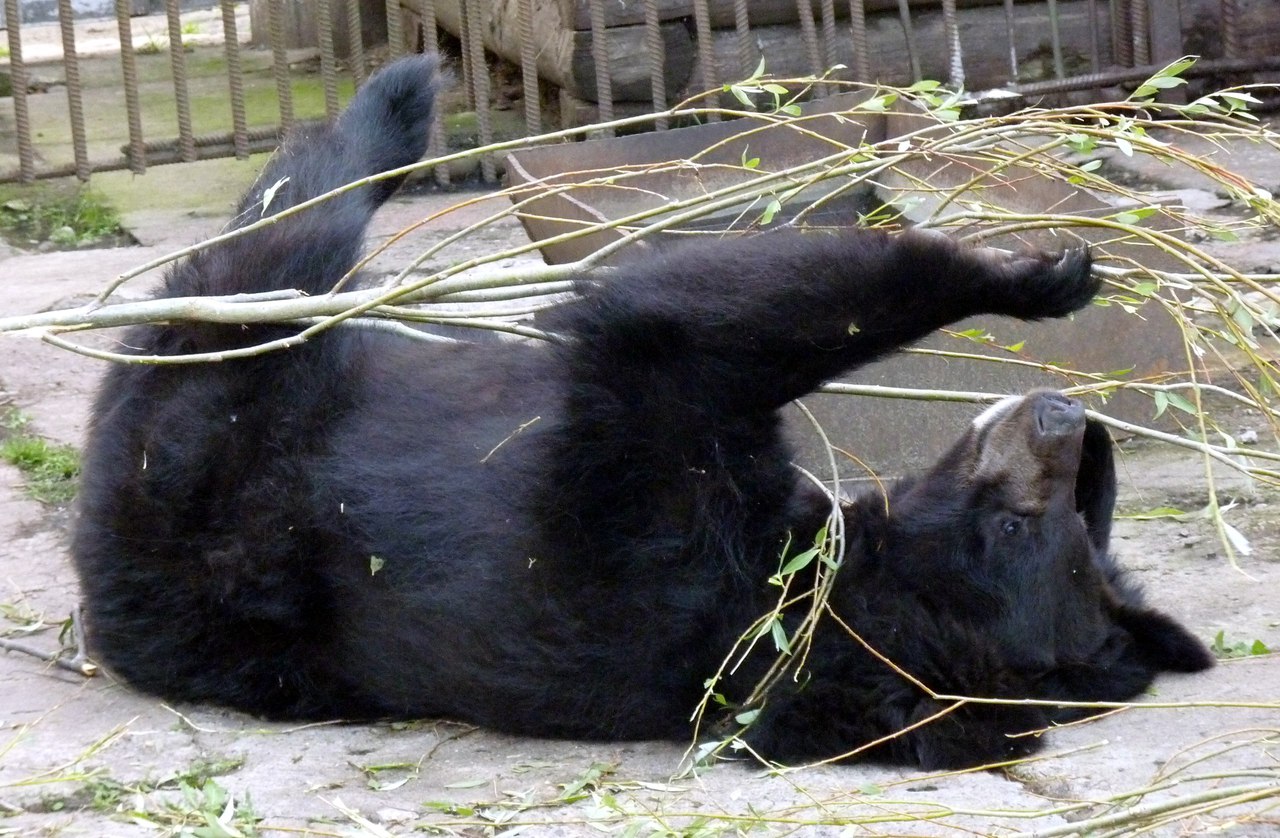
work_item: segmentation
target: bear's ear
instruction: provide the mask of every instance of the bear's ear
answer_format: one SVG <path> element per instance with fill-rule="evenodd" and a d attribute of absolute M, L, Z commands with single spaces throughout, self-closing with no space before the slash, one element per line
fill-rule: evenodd
<path fill-rule="evenodd" d="M 1154 666 L 1162 670 L 1178 672 L 1198 672 L 1212 667 L 1215 663 L 1213 655 L 1204 643 L 1171 617 L 1158 611 L 1139 607 L 1122 606 L 1114 616 L 1119 624 L 1130 633 L 1142 655 Z"/>
<path fill-rule="evenodd" d="M 1075 493 L 1076 510 L 1083 515 L 1090 541 L 1099 555 L 1106 555 L 1109 548 L 1109 539 L 1117 492 L 1114 459 L 1110 435 L 1102 424 L 1090 419 L 1086 425 L 1081 451 L 1081 460 L 1076 480 Z"/>

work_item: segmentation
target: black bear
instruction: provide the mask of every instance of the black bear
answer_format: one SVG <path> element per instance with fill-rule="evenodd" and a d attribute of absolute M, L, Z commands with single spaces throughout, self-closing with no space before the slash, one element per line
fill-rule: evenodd
<path fill-rule="evenodd" d="M 1029 319 L 1063 316 L 1087 303 L 1097 290 L 1086 248 L 1055 255 L 967 249 L 938 234 L 785 231 L 685 248 L 614 273 L 580 277 L 576 296 L 546 318 L 550 342 L 427 343 L 376 330 L 340 328 L 289 350 L 221 363 L 119 365 L 109 372 L 94 407 L 73 546 L 92 650 L 131 685 L 173 700 L 208 701 L 279 719 L 451 717 L 518 734 L 599 739 L 688 738 L 692 713 L 738 637 L 777 605 L 779 563 L 813 543 L 833 508 L 796 470 L 779 430 L 778 409 L 824 382 L 968 315 L 989 311 Z M 1163 670 L 1194 671 L 1211 665 L 1206 647 L 1171 619 L 1145 607 L 1107 553 L 1115 486 L 1109 439 L 1073 399 L 1041 391 L 990 408 L 931 472 L 842 504 L 843 557 L 809 647 L 758 704 L 744 741 L 765 758 L 792 761 L 836 757 L 882 739 L 868 757 L 929 767 L 968 766 L 1030 752 L 1036 737 L 1012 736 L 1080 715 L 1079 709 L 941 701 L 929 694 L 1070 701 L 1130 699 Z M 429 58 L 400 60 L 368 81 L 336 123 L 292 137 L 240 205 L 237 224 L 283 209 L 357 179 L 417 161 L 424 152 L 437 75 Z M 322 295 L 355 264 L 369 217 L 397 186 L 384 180 L 190 257 L 168 273 L 165 296 L 218 295 L 295 288 Z M 290 326 L 178 322 L 134 328 L 123 342 L 141 357 L 223 352 L 291 334 Z M 778 654 L 767 637 L 710 688 L 738 709 Z M 780 632 L 793 632 L 814 598 L 781 609 Z M 796 571 L 792 594 L 833 564 L 831 557 Z"/>

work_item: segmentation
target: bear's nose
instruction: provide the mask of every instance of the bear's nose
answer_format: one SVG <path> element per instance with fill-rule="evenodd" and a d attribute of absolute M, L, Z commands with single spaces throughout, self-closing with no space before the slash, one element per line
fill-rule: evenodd
<path fill-rule="evenodd" d="M 1038 432 L 1045 436 L 1063 436 L 1075 433 L 1081 429 L 1085 422 L 1085 408 L 1081 402 L 1056 392 L 1038 394 L 1034 409 Z"/>

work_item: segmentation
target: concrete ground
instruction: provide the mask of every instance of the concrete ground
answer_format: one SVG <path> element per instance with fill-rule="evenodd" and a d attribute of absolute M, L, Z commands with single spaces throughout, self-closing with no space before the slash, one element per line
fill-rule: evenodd
<path fill-rule="evenodd" d="M 418 832 L 554 835 L 710 835 L 743 832 L 849 835 L 1128 834 L 1123 818 L 1147 810 L 1156 834 L 1280 835 L 1280 654 L 1231 659 L 1207 674 L 1161 678 L 1148 704 L 1048 734 L 1044 756 L 1004 770 L 937 775 L 866 765 L 809 768 L 771 776 L 749 762 L 718 765 L 695 776 L 677 776 L 685 749 L 677 743 L 561 743 L 501 736 L 444 720 L 399 724 L 289 726 L 201 706 L 170 706 L 133 692 L 104 672 L 88 679 L 19 653 L 0 654 L 0 835 L 123 836 L 165 834 L 397 835 Z M 1255 551 L 1233 570 L 1206 520 L 1119 520 L 1115 548 L 1156 602 L 1206 639 L 1280 646 L 1280 495 L 1223 474 L 1222 493 L 1240 502 L 1229 518 L 1251 540 Z M 139 208 L 125 218 L 142 245 L 112 250 L 8 256 L 0 273 L 0 316 L 34 312 L 83 300 L 116 274 L 214 232 L 253 169 L 247 165 L 205 191 L 205 206 L 166 207 L 146 195 L 190 194 L 184 184 L 209 182 L 202 168 L 170 167 L 118 185 L 121 203 Z M 0 464 L 0 635 L 48 651 L 58 648 L 57 628 L 78 600 L 67 552 L 68 511 L 31 501 L 15 468 Z M 40 436 L 78 446 L 102 364 L 17 336 L 0 336 L 0 403 L 23 410 Z M 1122 510 L 1130 513 L 1170 506 L 1194 511 L 1207 500 L 1202 462 L 1169 448 L 1140 445 L 1124 450 Z M 376 223 L 375 241 L 448 205 L 484 196 L 457 192 L 396 198 Z M 417 238 L 378 262 L 388 269 L 431 239 L 457 230 L 498 207 L 490 198 L 431 222 Z M 466 241 L 462 253 L 489 252 L 523 238 L 509 221 Z M 1231 251 L 1243 268 L 1280 263 L 1280 246 L 1263 239 Z M 1238 425 L 1268 437 L 1260 417 L 1240 412 Z M 1256 163 L 1260 176 L 1280 171 L 1265 159 Z"/>

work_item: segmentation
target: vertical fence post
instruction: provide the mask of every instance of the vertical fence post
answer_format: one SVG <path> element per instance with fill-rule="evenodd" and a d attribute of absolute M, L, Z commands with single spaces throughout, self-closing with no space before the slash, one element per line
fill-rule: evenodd
<path fill-rule="evenodd" d="M 1128 67 L 1133 65 L 1133 44 L 1131 18 L 1129 7 L 1129 0 L 1110 0 L 1112 44 L 1115 63 L 1120 66 Z"/>
<path fill-rule="evenodd" d="M 1099 34 L 1097 0 L 1087 0 L 1088 27 L 1090 46 L 1090 71 L 1095 74 L 1101 71 L 1101 62 L 1100 33 Z"/>
<path fill-rule="evenodd" d="M 493 140 L 492 128 L 490 120 L 490 80 L 483 37 L 484 27 L 482 0 L 461 0 L 467 11 L 465 37 L 463 48 L 469 62 L 473 97 L 480 145 L 490 145 Z M 484 182 L 496 181 L 496 169 L 491 156 L 487 154 L 481 157 L 481 172 Z"/>
<path fill-rule="evenodd" d="M 821 74 L 822 68 L 812 4 L 811 0 L 795 0 L 796 11 L 809 68 L 810 73 L 816 76 Z"/>
<path fill-rule="evenodd" d="M 366 76 L 366 62 L 363 41 L 361 13 L 359 5 L 360 0 L 345 0 L 346 23 L 348 35 L 348 53 L 349 63 L 355 87 L 362 85 Z"/>
<path fill-rule="evenodd" d="M 120 49 L 120 55 L 129 139 L 127 156 L 130 170 L 137 175 L 145 174 L 147 166 L 147 156 L 142 126 L 138 76 L 131 27 L 131 0 L 116 0 L 115 8 Z"/>
<path fill-rule="evenodd" d="M 904 36 L 912 80 L 914 82 L 922 79 L 922 69 L 915 43 L 914 32 L 908 0 L 898 0 L 899 19 L 904 32 Z"/>
<path fill-rule="evenodd" d="M 1065 67 L 1061 39 L 1060 15 L 1057 0 L 1048 0 L 1048 13 L 1050 25 L 1050 36 L 1052 56 L 1055 78 L 1060 79 L 1065 78 Z"/>
<path fill-rule="evenodd" d="M 838 62 L 834 0 L 820 0 L 820 15 L 822 24 L 823 68 L 824 73 L 831 70 Z"/>
<path fill-rule="evenodd" d="M 1149 21 L 1147 0 L 1129 0 L 1130 22 L 1130 32 L 1132 40 L 1132 59 L 1135 66 L 1143 66 L 1151 63 L 1150 47 L 1148 26 Z"/>
<path fill-rule="evenodd" d="M 665 110 L 667 106 L 665 75 L 666 53 L 656 0 L 642 0 L 646 43 L 648 54 L 652 109 L 656 112 Z M 668 121 L 665 117 L 654 121 L 654 128 L 659 131 L 668 129 Z"/>
<path fill-rule="evenodd" d="M 4 0 L 10 61 L 11 83 L 13 97 L 19 161 L 20 180 L 27 184 L 35 179 L 35 155 L 32 140 L 29 110 L 27 98 L 28 78 L 26 67 L 22 57 L 21 28 L 21 10 L 18 0 Z"/>
<path fill-rule="evenodd" d="M 740 71 L 743 77 L 753 73 L 758 61 L 750 30 L 748 0 L 734 0 L 733 6 Z"/>
<path fill-rule="evenodd" d="M 1222 33 L 1225 57 L 1234 58 L 1243 56 L 1240 7 L 1239 0 L 1221 0 Z"/>
<path fill-rule="evenodd" d="M 1004 0 L 1003 6 L 1007 32 L 1009 55 L 1009 82 L 1016 85 L 1019 81 L 1019 66 L 1016 41 L 1017 27 L 1014 4 L 1014 0 Z"/>
<path fill-rule="evenodd" d="M 851 37 L 852 45 L 853 65 L 852 69 L 856 80 L 865 83 L 873 81 L 870 66 L 869 44 L 867 35 L 865 1 L 861 0 L 850 0 Z"/>
<path fill-rule="evenodd" d="M 326 117 L 330 119 L 336 117 L 339 109 L 337 86 L 337 74 L 333 32 L 333 18 L 330 0 L 315 0 L 314 8 L 316 13 L 317 39 L 320 56 L 320 69 Z"/>
<path fill-rule="evenodd" d="M 165 10 L 168 29 L 170 63 L 174 90 L 176 115 L 179 135 L 179 145 L 180 159 L 185 162 L 195 161 L 196 157 L 185 56 L 182 40 L 179 0 L 165 0 Z"/>
<path fill-rule="evenodd" d="M 942 10 L 944 25 L 944 33 L 948 63 L 948 81 L 953 87 L 958 89 L 963 87 L 965 83 L 965 76 L 963 62 L 963 56 L 959 33 L 959 25 L 956 4 L 956 0 L 942 0 Z"/>
<path fill-rule="evenodd" d="M 439 55 L 437 25 L 437 19 L 434 0 L 419 0 L 418 8 L 422 26 L 423 52 L 434 57 Z M 440 156 L 448 153 L 446 137 L 443 128 L 443 123 L 440 108 L 434 108 L 431 119 L 429 139 L 432 156 Z M 435 166 L 433 172 L 438 185 L 445 186 L 450 183 L 450 174 L 447 166 Z M 349 0 L 353 5 L 359 0 Z"/>
<path fill-rule="evenodd" d="M 91 171 L 88 156 L 83 107 L 83 91 L 76 48 L 73 11 L 71 0 L 58 0 L 57 7 L 61 38 L 68 107 L 75 165 L 75 176 L 82 181 L 87 181 Z"/>
<path fill-rule="evenodd" d="M 230 107 L 232 118 L 232 140 L 236 158 L 242 160 L 248 159 L 249 153 L 247 118 L 243 85 L 243 77 L 238 30 L 234 0 L 221 0 L 220 4 L 222 17 L 224 40 L 224 52 L 227 63 L 229 85 Z"/>
<path fill-rule="evenodd" d="M 518 26 L 520 42 L 521 71 L 526 131 L 530 136 L 542 133 L 539 84 L 533 30 L 533 0 L 516 0 L 518 7 Z"/>
<path fill-rule="evenodd" d="M 607 123 L 614 119 L 613 97 L 610 61 L 608 47 L 608 36 L 604 6 L 605 0 L 588 0 L 590 27 L 592 42 L 592 60 L 595 69 L 598 116 L 598 121 Z M 613 136 L 615 129 L 609 128 L 602 132 L 607 136 Z"/>
<path fill-rule="evenodd" d="M 390 57 L 394 59 L 404 54 L 405 48 L 405 40 L 403 26 L 403 18 L 400 0 L 386 0 L 387 37 Z"/>
<path fill-rule="evenodd" d="M 693 5 L 699 74 L 699 85 L 705 91 L 711 91 L 718 82 L 718 75 L 715 68 L 715 59 L 709 7 L 707 0 L 693 0 Z M 707 115 L 708 122 L 720 122 L 720 114 L 713 112 Z M 713 96 L 704 103 L 708 106 L 719 104 L 719 96 Z"/>
<path fill-rule="evenodd" d="M 267 0 L 269 15 L 269 37 L 272 55 L 272 66 L 276 89 L 280 121 L 282 130 L 289 130 L 294 120 L 291 84 L 284 30 L 284 11 L 283 4 L 290 0 Z"/>

